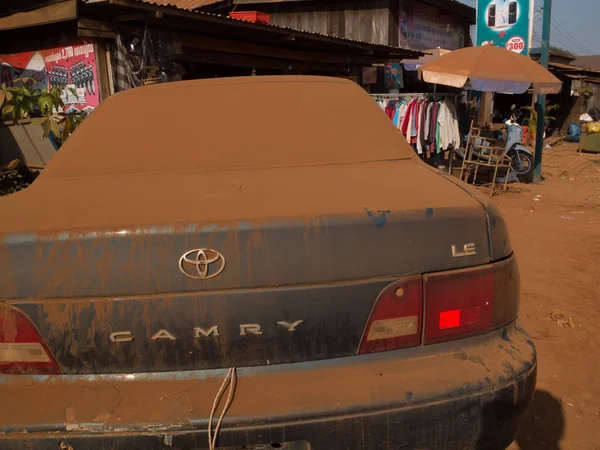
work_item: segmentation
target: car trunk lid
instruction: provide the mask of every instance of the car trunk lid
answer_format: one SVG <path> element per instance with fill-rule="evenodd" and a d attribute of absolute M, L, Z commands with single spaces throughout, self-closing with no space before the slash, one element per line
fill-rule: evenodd
<path fill-rule="evenodd" d="M 287 363 L 351 355 L 356 353 L 373 304 L 382 288 L 402 276 L 473 266 L 489 262 L 487 226 L 483 207 L 468 194 L 416 160 L 401 160 L 244 171 L 208 172 L 90 180 L 47 180 L 31 188 L 19 201 L 35 200 L 37 214 L 22 218 L 19 231 L 5 231 L 0 249 L 1 264 L 6 270 L 0 296 L 28 314 L 66 373 L 103 373 L 137 371 L 178 370 Z M 210 279 L 197 279 L 198 250 L 202 248 L 210 261 L 218 253 L 226 262 L 221 273 Z M 98 194 L 106 183 L 117 184 L 122 195 L 116 199 Z M 215 274 L 221 261 L 212 261 L 206 274 Z M 88 199 L 84 204 L 70 197 L 83 196 Z"/>

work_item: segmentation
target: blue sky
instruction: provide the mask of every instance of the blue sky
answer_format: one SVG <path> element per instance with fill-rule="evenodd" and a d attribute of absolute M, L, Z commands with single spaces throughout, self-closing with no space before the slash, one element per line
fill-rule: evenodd
<path fill-rule="evenodd" d="M 552 0 L 552 14 L 551 45 L 567 49 L 579 55 L 592 54 L 600 54 L 600 0 Z M 537 12 L 543 5 L 543 0 L 535 0 L 535 15 L 534 30 L 535 36 L 542 36 L 542 12 Z M 475 6 L 477 0 L 458 0 L 471 6 Z M 539 45 L 539 39 L 534 37 L 535 45 Z"/>

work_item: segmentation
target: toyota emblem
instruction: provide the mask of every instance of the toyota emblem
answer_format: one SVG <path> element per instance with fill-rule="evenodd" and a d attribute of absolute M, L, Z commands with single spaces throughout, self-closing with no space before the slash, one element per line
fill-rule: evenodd
<path fill-rule="evenodd" d="M 191 250 L 182 255 L 179 261 L 179 268 L 182 273 L 188 277 L 200 280 L 205 280 L 213 278 L 219 275 L 225 269 L 225 257 L 217 250 L 203 248 Z"/>

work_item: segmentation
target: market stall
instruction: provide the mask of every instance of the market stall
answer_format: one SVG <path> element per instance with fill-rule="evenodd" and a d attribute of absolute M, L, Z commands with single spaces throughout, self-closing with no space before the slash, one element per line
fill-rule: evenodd
<path fill-rule="evenodd" d="M 473 90 L 483 92 L 511 94 L 522 94 L 531 89 L 537 94 L 551 94 L 560 92 L 563 83 L 546 69 L 529 58 L 493 45 L 467 48 L 448 53 L 422 66 L 419 70 L 424 80 L 429 83 Z M 472 126 L 467 139 L 461 172 L 461 178 L 467 182 L 473 174 L 473 183 L 476 183 L 477 175 L 481 166 L 493 167 L 493 176 L 491 180 L 491 194 L 493 195 L 499 168 L 505 168 L 505 182 L 509 177 L 511 168 L 520 168 L 522 164 L 521 153 L 530 152 L 521 145 L 520 126 L 512 120 L 507 123 L 507 139 L 499 142 L 496 136 L 485 139 L 481 136 L 486 130 Z"/>
<path fill-rule="evenodd" d="M 457 103 L 461 95 L 457 93 L 438 94 L 428 93 L 399 93 L 395 94 L 372 94 L 373 97 L 400 131 L 416 153 L 426 161 L 435 166 L 441 166 L 451 150 L 460 146 L 461 139 Z"/>

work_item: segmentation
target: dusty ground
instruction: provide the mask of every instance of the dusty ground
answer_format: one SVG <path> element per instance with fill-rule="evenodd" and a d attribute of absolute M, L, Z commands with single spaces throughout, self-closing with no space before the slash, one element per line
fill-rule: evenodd
<path fill-rule="evenodd" d="M 522 431 L 511 450 L 554 449 L 575 450 L 600 449 L 600 156 L 576 154 L 576 145 L 561 143 L 544 153 L 544 183 L 537 185 L 514 184 L 509 192 L 494 199 L 507 219 L 515 251 L 519 259 L 522 278 L 521 320 L 534 338 L 538 350 L 539 368 L 537 393 Z"/>

